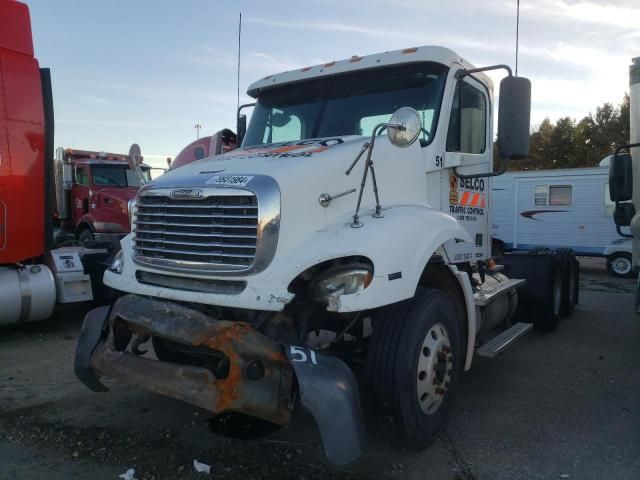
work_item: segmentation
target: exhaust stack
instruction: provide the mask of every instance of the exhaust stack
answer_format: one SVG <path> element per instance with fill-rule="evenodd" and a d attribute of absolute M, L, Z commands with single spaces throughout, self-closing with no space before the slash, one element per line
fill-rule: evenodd
<path fill-rule="evenodd" d="M 56 211 L 59 219 L 64 220 L 70 218 L 70 208 L 68 191 L 72 189 L 72 167 L 70 163 L 66 161 L 64 149 L 60 146 L 56 151 L 54 162 L 55 191 L 56 203 Z"/>

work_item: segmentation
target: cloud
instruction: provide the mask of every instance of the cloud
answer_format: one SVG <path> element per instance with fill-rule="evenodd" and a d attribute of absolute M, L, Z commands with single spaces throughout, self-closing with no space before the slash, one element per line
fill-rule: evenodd
<path fill-rule="evenodd" d="M 187 62 L 187 63 L 199 65 L 211 68 L 222 68 L 235 67 L 237 64 L 237 57 L 226 50 L 208 45 L 201 45 L 196 52 L 188 52 L 180 56 L 180 60 Z"/>
<path fill-rule="evenodd" d="M 99 97 L 91 95 L 85 95 L 80 97 L 80 100 L 90 103 L 105 105 L 109 103 L 105 98 Z"/>
<path fill-rule="evenodd" d="M 400 31 L 386 28 L 364 27 L 359 25 L 336 22 L 306 21 L 288 22 L 258 17 L 248 17 L 246 22 L 270 27 L 296 30 L 341 33 L 346 33 L 377 38 L 387 40 L 391 38 L 404 41 L 406 46 L 421 45 L 443 45 L 458 46 L 499 52 L 512 51 L 514 47 L 495 42 L 489 42 L 476 39 L 466 39 L 460 36 L 444 36 L 439 33 L 429 34 L 419 31 L 404 28 Z"/>
<path fill-rule="evenodd" d="M 609 1 L 602 5 L 588 1 L 568 2 L 564 0 L 537 0 L 533 2 L 521 2 L 521 16 L 530 13 L 557 21 L 562 22 L 568 19 L 572 22 L 583 22 L 595 24 L 613 26 L 618 28 L 625 27 L 637 30 L 640 23 L 640 7 L 638 2 L 618 2 L 618 6 Z"/>
<path fill-rule="evenodd" d="M 243 67 L 250 70 L 269 71 L 270 73 L 282 71 L 289 71 L 304 67 L 305 63 L 286 58 L 279 58 L 263 52 L 248 52 L 244 60 Z"/>
<path fill-rule="evenodd" d="M 311 30 L 331 32 L 341 32 L 352 33 L 376 37 L 387 37 L 391 36 L 405 38 L 410 38 L 407 34 L 403 32 L 383 30 L 336 22 L 304 21 L 288 22 L 258 17 L 250 17 L 245 18 L 247 23 L 272 27 L 300 30 Z"/>
<path fill-rule="evenodd" d="M 107 120 L 98 120 L 94 118 L 64 118 L 56 118 L 56 123 L 76 124 L 89 125 L 121 127 L 138 128 L 171 128 L 174 126 L 167 124 L 158 124 L 142 122 L 132 122 L 120 120 L 111 121 Z"/>

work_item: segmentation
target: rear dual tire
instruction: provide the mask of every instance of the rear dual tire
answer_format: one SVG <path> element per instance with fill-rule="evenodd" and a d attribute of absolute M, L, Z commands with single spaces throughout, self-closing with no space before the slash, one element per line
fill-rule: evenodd
<path fill-rule="evenodd" d="M 517 315 L 521 321 L 533 323 L 536 328 L 543 331 L 552 331 L 557 328 L 561 315 L 563 299 L 563 272 L 559 257 L 549 249 L 538 248 L 528 252 L 520 252 L 503 257 L 502 262 L 505 267 L 505 273 L 511 278 L 526 279 L 527 283 L 518 289 L 518 294 L 519 305 Z"/>
<path fill-rule="evenodd" d="M 579 263 L 575 256 L 574 251 L 569 248 L 558 248 L 555 252 L 559 259 L 562 277 L 562 297 L 560 313 L 564 316 L 569 316 L 573 311 L 578 302 L 579 286 Z"/>
<path fill-rule="evenodd" d="M 564 277 L 560 263 L 554 257 L 553 251 L 546 254 L 552 257 L 552 262 L 547 274 L 547 284 L 543 285 L 544 305 L 542 309 L 541 315 L 537 315 L 534 321 L 534 325 L 537 329 L 548 332 L 553 331 L 558 327 L 562 310 L 563 298 L 564 294 L 563 283 Z M 546 253 L 541 253 L 538 255 L 543 255 Z"/>

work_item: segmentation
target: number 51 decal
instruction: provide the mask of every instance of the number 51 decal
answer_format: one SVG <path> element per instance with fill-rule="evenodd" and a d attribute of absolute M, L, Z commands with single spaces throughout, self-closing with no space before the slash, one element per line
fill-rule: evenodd
<path fill-rule="evenodd" d="M 295 346 L 289 346 L 290 352 L 290 357 L 292 362 L 305 363 L 310 363 L 314 365 L 318 365 L 315 351 L 310 349 L 306 349 L 301 347 Z"/>

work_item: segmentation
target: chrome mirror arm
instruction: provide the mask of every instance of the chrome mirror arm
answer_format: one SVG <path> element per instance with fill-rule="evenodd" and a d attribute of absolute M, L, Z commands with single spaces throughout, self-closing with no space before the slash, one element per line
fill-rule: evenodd
<path fill-rule="evenodd" d="M 382 214 L 373 162 L 371 158 L 376 136 L 379 130 L 386 128 L 392 128 L 400 130 L 406 129 L 403 125 L 394 123 L 380 123 L 375 126 L 372 133 L 370 142 L 365 143 L 354 161 L 344 174 L 350 175 L 352 170 L 365 152 L 367 150 L 367 156 L 363 172 L 356 208 L 351 225 L 352 228 L 360 228 L 364 225 L 359 221 L 359 214 L 364 188 L 366 184 L 367 176 L 370 169 L 371 172 L 373 188 L 376 204 L 375 211 L 372 216 L 375 218 L 381 218 L 385 215 Z"/>

